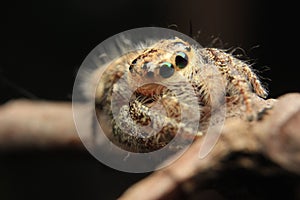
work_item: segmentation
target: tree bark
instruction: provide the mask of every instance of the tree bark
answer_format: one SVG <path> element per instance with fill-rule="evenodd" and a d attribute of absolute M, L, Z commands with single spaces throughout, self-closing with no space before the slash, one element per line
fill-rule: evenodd
<path fill-rule="evenodd" d="M 198 155 L 203 139 L 199 139 L 177 160 L 171 165 L 155 172 L 148 177 L 129 188 L 119 199 L 143 199 L 147 200 L 164 199 L 220 199 L 235 198 L 237 194 L 244 194 L 250 199 L 254 198 L 269 197 L 279 192 L 288 193 L 294 199 L 300 198 L 300 93 L 291 93 L 278 98 L 276 102 L 272 100 L 265 101 L 260 99 L 255 99 L 256 108 L 261 112 L 258 120 L 250 122 L 234 117 L 227 120 L 217 143 L 211 152 L 201 160 Z M 83 146 L 77 134 L 72 115 L 72 107 L 70 102 L 55 102 L 20 100 L 15 100 L 0 106 L 0 145 L 1 151 L 7 151 L 18 148 L 43 148 L 50 149 L 58 146 L 82 148 Z M 282 180 L 278 182 L 272 181 L 266 185 L 262 184 L 265 180 Z M 279 185 L 283 187 L 279 190 L 274 189 Z M 273 105 L 271 109 L 260 109 Z M 255 193 L 258 189 L 263 191 L 259 194 Z M 226 109 L 232 110 L 235 105 L 231 106 Z M 93 139 L 87 135 L 85 139 Z M 289 182 L 287 186 L 284 181 Z"/>

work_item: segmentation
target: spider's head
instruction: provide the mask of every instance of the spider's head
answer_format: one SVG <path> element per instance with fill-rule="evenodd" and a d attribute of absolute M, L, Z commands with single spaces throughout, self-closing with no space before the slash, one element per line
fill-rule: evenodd
<path fill-rule="evenodd" d="M 148 48 L 141 53 L 137 56 L 131 61 L 129 69 L 132 80 L 137 84 L 143 82 L 143 83 L 148 82 L 147 87 L 142 87 L 138 90 L 143 93 L 150 93 L 158 89 L 157 87 L 159 84 L 153 82 L 162 82 L 166 79 L 173 77 L 176 72 L 181 71 L 185 71 L 189 67 L 191 59 L 193 55 L 194 51 L 192 47 L 186 42 L 176 37 L 175 39 L 163 40 Z"/>

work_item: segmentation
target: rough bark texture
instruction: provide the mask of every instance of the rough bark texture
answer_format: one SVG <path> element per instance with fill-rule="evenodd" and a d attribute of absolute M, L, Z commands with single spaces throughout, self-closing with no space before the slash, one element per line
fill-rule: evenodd
<path fill-rule="evenodd" d="M 270 104 L 274 107 L 261 112 L 259 120 L 250 123 L 236 117 L 227 120 L 219 140 L 210 154 L 203 159 L 199 159 L 198 154 L 203 139 L 198 139 L 187 151 L 184 155 L 168 167 L 158 171 L 129 188 L 119 199 L 144 199 L 148 200 L 161 199 L 261 199 L 281 196 L 288 199 L 300 199 L 300 94 L 293 93 L 282 96 L 276 102 L 272 100 L 264 101 L 255 99 L 258 111 Z M 5 151 L 17 148 L 30 148 L 34 147 L 47 148 L 70 145 L 74 147 L 83 148 L 74 125 L 70 103 L 29 101 L 25 100 L 15 100 L 0 107 L 0 150 Z"/>
<path fill-rule="evenodd" d="M 169 167 L 155 173 L 128 189 L 119 199 L 145 199 L 149 200 L 160 199 L 258 199 L 275 198 L 300 199 L 300 94 L 288 94 L 279 98 L 272 109 L 268 110 L 261 114 L 261 120 L 250 123 L 234 118 L 227 121 L 218 142 L 210 154 L 203 159 L 199 159 L 198 155 L 202 140 L 198 140 L 182 157 Z M 264 104 L 267 102 L 255 102 L 258 104 Z"/>

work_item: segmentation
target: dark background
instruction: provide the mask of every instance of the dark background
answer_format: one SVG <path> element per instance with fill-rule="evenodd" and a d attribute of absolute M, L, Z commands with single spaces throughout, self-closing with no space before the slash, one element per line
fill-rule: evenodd
<path fill-rule="evenodd" d="M 94 47 L 107 38 L 122 31 L 138 27 L 153 26 L 166 27 L 175 24 L 180 32 L 189 34 L 191 23 L 194 35 L 200 30 L 199 41 L 203 46 L 210 45 L 215 38 L 219 38 L 222 42 L 215 43 L 216 46 L 231 47 L 241 47 L 246 54 L 245 58 L 251 62 L 253 67 L 259 71 L 270 92 L 269 97 L 276 98 L 284 93 L 300 91 L 298 76 L 299 55 L 299 27 L 298 6 L 290 1 L 234 0 L 208 0 L 173 1 L 161 0 L 143 1 L 125 0 L 121 1 L 71 0 L 52 1 L 48 0 L 33 0 L 29 1 L 13 0 L 8 3 L 1 3 L 0 88 L 0 102 L 3 103 L 10 99 L 19 98 L 33 98 L 51 100 L 71 100 L 73 82 L 77 71 L 85 57 Z M 146 175 L 129 174 L 116 171 L 104 166 L 86 152 L 71 151 L 62 149 L 54 152 L 35 150 L 18 151 L 9 153 L 1 153 L 0 160 L 0 199 L 113 199 L 120 195 L 127 187 Z"/>

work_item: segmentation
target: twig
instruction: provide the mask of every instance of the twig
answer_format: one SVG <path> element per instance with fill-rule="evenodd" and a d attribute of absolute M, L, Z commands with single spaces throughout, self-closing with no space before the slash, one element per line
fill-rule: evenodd
<path fill-rule="evenodd" d="M 184 155 L 171 165 L 161 170 L 157 171 L 145 179 L 128 189 L 119 199 L 143 199 L 147 200 L 162 199 L 180 199 L 183 194 L 185 199 L 195 199 L 204 197 L 203 192 L 205 187 L 213 180 L 217 180 L 217 183 L 222 182 L 222 176 L 232 169 L 245 169 L 250 170 L 264 177 L 273 176 L 276 174 L 290 174 L 296 177 L 298 186 L 300 183 L 300 94 L 288 94 L 279 98 L 272 109 L 260 110 L 274 103 L 273 100 L 264 101 L 260 99 L 255 100 L 256 109 L 261 111 L 260 120 L 249 123 L 234 116 L 226 122 L 220 138 L 210 154 L 202 160 L 198 156 L 200 147 L 202 143 L 202 139 L 197 140 L 184 154 Z M 55 102 L 20 100 L 16 100 L 0 106 L 0 147 L 2 151 L 18 148 L 30 148 L 34 147 L 50 149 L 59 146 L 65 147 L 66 146 L 83 148 L 81 142 L 76 132 L 72 116 L 71 103 L 65 102 Z M 226 187 L 226 183 L 219 188 L 222 192 Z M 210 195 L 215 197 L 220 194 L 212 192 Z M 230 178 L 231 179 L 238 179 L 238 177 Z M 233 108 L 228 107 L 229 111 Z M 239 189 L 238 185 L 235 192 Z M 246 177 L 245 183 L 249 177 Z M 87 136 L 87 139 L 92 139 Z M 259 185 L 259 182 L 254 184 Z"/>
<path fill-rule="evenodd" d="M 127 190 L 120 198 L 121 200 L 138 199 L 150 200 L 159 199 L 181 199 L 183 194 L 185 199 L 203 199 L 220 197 L 218 192 L 211 192 L 208 198 L 207 193 L 203 194 L 203 188 L 210 183 L 213 177 L 220 177 L 222 173 L 225 174 L 227 169 L 241 168 L 250 169 L 263 176 L 267 176 L 282 170 L 274 164 L 267 166 L 262 165 L 261 161 L 257 160 L 257 154 L 278 164 L 284 169 L 296 174 L 300 174 L 300 94 L 289 94 L 279 98 L 272 110 L 267 110 L 264 117 L 260 121 L 249 123 L 235 118 L 231 120 L 227 121 L 220 138 L 218 142 L 210 154 L 203 159 L 199 159 L 199 150 L 203 140 L 198 140 L 183 156 L 170 166 L 166 168 L 156 172 Z M 241 155 L 236 162 L 232 161 L 236 159 L 234 155 Z M 234 192 L 238 192 L 238 188 L 231 188 Z M 224 184 L 219 190 L 226 188 Z M 235 180 L 239 177 L 231 177 Z M 298 185 L 300 181 L 298 178 Z M 221 182 L 220 180 L 215 182 Z M 259 183 L 254 184 L 259 185 Z"/>

